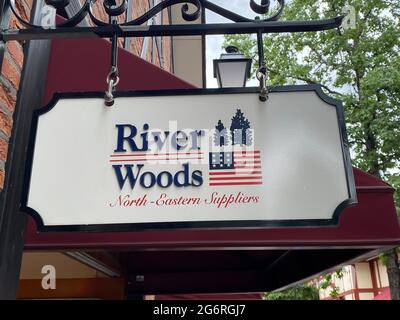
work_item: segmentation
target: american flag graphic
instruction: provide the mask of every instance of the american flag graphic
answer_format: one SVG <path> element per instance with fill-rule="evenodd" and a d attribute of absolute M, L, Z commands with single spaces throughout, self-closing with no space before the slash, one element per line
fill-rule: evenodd
<path fill-rule="evenodd" d="M 209 152 L 209 186 L 224 186 L 247 185 L 262 185 L 261 155 L 259 150 L 253 151 L 244 151 L 222 152 Z"/>

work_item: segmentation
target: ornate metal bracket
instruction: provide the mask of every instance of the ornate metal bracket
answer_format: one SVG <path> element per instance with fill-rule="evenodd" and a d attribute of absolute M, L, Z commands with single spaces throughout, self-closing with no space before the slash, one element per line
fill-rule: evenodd
<path fill-rule="evenodd" d="M 140 25 L 151 19 L 163 10 L 174 5 L 182 4 L 181 10 L 182 18 L 187 21 L 193 21 L 199 18 L 203 9 L 206 9 L 234 22 L 254 22 L 255 20 L 250 19 L 230 11 L 207 0 L 163 0 L 141 16 L 129 21 L 118 24 L 120 26 L 129 26 Z M 117 17 L 125 14 L 128 8 L 128 0 L 123 0 L 120 5 L 113 5 L 114 1 L 106 0 L 101 1 L 95 0 L 84 0 L 81 10 L 69 19 L 57 25 L 58 28 L 77 26 L 87 15 L 95 26 L 108 26 L 112 24 L 110 21 L 103 21 L 96 17 L 94 10 L 96 3 L 102 2 L 105 11 L 109 17 Z M 250 6 L 253 12 L 263 15 L 270 13 L 270 0 L 262 0 L 259 5 L 254 0 L 250 0 Z M 33 24 L 28 21 L 21 16 L 16 8 L 16 0 L 10 0 L 11 9 L 18 20 L 27 28 L 42 28 L 42 26 Z M 265 22 L 278 20 L 281 15 L 285 5 L 285 0 L 277 0 L 279 5 L 276 11 L 269 16 L 261 20 Z M 70 4 L 70 0 L 45 0 L 46 4 L 57 9 L 62 9 L 66 7 Z M 189 9 L 189 4 L 193 4 L 193 9 Z"/>
<path fill-rule="evenodd" d="M 114 5 L 116 1 L 106 0 L 84 0 L 80 10 L 72 17 L 50 28 L 37 24 L 32 23 L 20 15 L 17 9 L 18 0 L 8 0 L 13 14 L 26 29 L 18 30 L 1 30 L 1 41 L 64 38 L 76 38 L 96 36 L 105 37 L 111 37 L 115 35 L 119 37 L 173 36 L 192 35 L 225 34 L 298 32 L 317 31 L 335 28 L 340 26 L 343 16 L 331 19 L 312 21 L 278 21 L 282 14 L 285 4 L 285 0 L 277 0 L 278 8 L 272 9 L 269 0 L 249 0 L 249 5 L 252 11 L 263 16 L 250 19 L 217 5 L 208 0 L 163 0 L 142 15 L 130 21 L 111 23 L 127 12 L 128 8 L 128 0 L 122 0 L 119 5 Z M 148 26 L 144 24 L 165 9 L 175 5 L 181 5 L 181 15 L 184 20 L 191 21 L 198 19 L 203 11 L 207 10 L 227 19 L 233 23 L 207 24 L 154 25 Z M 46 4 L 57 9 L 62 9 L 69 5 L 70 0 L 45 0 Z M 100 2 L 109 18 L 107 22 L 97 17 L 94 9 Z M 93 25 L 89 27 L 82 27 L 78 26 L 86 17 Z"/>

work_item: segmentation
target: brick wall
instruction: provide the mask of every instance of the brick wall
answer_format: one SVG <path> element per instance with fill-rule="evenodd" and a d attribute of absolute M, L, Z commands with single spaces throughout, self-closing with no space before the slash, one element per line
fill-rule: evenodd
<path fill-rule="evenodd" d="M 158 66 L 169 72 L 172 72 L 172 62 L 171 41 L 171 37 L 163 37 L 163 64 L 161 64 L 158 55 L 157 47 L 153 45 L 152 39 L 149 39 L 147 50 L 148 50 L 145 56 L 146 61 L 153 63 Z M 149 0 L 135 0 L 132 9 L 132 17 L 136 18 L 142 15 L 149 10 Z M 131 38 L 129 51 L 138 56 L 140 56 L 143 43 L 143 38 Z M 164 9 L 162 13 L 163 24 L 170 24 L 168 9 Z M 152 54 L 153 50 L 155 58 L 152 60 Z"/>
<path fill-rule="evenodd" d="M 163 53 L 164 61 L 163 69 L 169 72 L 173 73 L 172 62 L 172 44 L 171 37 L 164 37 L 162 38 L 163 44 Z M 167 10 L 163 10 L 163 20 L 164 24 L 169 24 L 170 22 L 169 15 Z"/>
<path fill-rule="evenodd" d="M 136 0 L 135 2 L 134 0 L 134 4 L 132 7 L 132 11 L 131 15 L 134 19 L 142 15 L 149 10 L 149 1 L 147 0 Z M 138 56 L 140 56 L 143 43 L 143 38 L 131 38 L 130 41 L 130 46 L 129 51 Z"/>
<path fill-rule="evenodd" d="M 12 118 L 15 107 L 18 88 L 19 87 L 21 71 L 23 63 L 23 53 L 22 44 L 16 41 L 11 41 L 6 44 L 5 49 L 4 57 L 1 70 L 0 81 L 0 190 L 3 188 L 5 172 L 5 165 L 7 158 L 8 144 L 11 134 L 12 126 L 13 122 Z M 27 19 L 29 19 L 29 15 L 33 0 L 27 0 L 23 1 L 18 1 L 18 9 L 21 15 Z M 22 27 L 13 15 L 10 15 L 9 27 L 14 29 Z"/>
<path fill-rule="evenodd" d="M 158 56 L 158 52 L 155 52 L 157 57 L 152 62 L 152 50 L 157 50 L 155 46 L 153 47 L 152 41 L 149 41 L 147 48 L 148 51 L 145 56 L 146 61 L 153 63 L 158 66 L 169 72 L 172 72 L 172 68 L 171 37 L 163 37 L 163 48 L 164 64 L 161 66 Z M 142 15 L 149 10 L 149 0 L 133 0 L 133 4 L 131 12 L 131 19 L 134 19 Z M 129 46 L 128 51 L 138 56 L 142 55 L 141 54 L 143 42 L 143 38 L 131 38 L 129 42 Z M 97 18 L 103 21 L 108 21 L 108 16 L 104 10 L 103 4 L 100 1 L 95 3 L 93 12 Z M 168 10 L 166 9 L 162 11 L 163 21 L 164 24 L 169 24 L 169 17 Z M 118 18 L 119 23 L 125 22 L 126 17 L 125 13 L 119 17 Z M 120 47 L 125 47 L 124 39 L 120 38 L 118 41 Z M 90 25 L 94 24 L 87 18 L 87 21 Z"/>

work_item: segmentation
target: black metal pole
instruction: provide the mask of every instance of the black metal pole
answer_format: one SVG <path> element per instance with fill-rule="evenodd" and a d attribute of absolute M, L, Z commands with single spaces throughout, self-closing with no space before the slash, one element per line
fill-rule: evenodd
<path fill-rule="evenodd" d="M 22 255 L 24 246 L 24 235 L 26 224 L 26 214 L 19 212 L 23 180 L 23 173 L 20 169 L 25 160 L 31 122 L 32 112 L 35 108 L 41 106 L 46 79 L 48 58 L 50 50 L 50 40 L 35 40 L 28 43 L 24 50 L 24 62 L 20 86 L 18 91 L 16 107 L 13 118 L 14 123 L 9 144 L 4 187 L 0 195 L 0 244 L 0 299 L 15 299 L 17 294 Z M 43 0 L 37 0 L 32 11 L 33 20 L 39 21 Z"/>
<path fill-rule="evenodd" d="M 119 37 L 144 37 L 167 36 L 209 35 L 240 34 L 275 33 L 298 32 L 311 32 L 327 30 L 340 27 L 343 17 L 341 16 L 332 19 L 312 21 L 301 21 L 247 22 L 229 23 L 207 24 L 195 24 L 136 26 L 124 26 L 112 25 L 97 27 L 67 27 L 51 29 L 33 28 L 27 29 L 2 31 L 0 34 L 0 40 L 6 41 L 15 40 L 49 39 L 62 38 L 88 38 L 95 37 L 110 38 L 115 34 Z"/>
<path fill-rule="evenodd" d="M 260 32 L 258 32 L 257 35 L 258 54 L 259 58 L 259 69 L 260 71 L 265 73 L 266 72 L 265 67 L 265 60 L 263 42 L 263 34 Z M 260 80 L 260 88 L 263 85 L 262 80 Z"/>
<path fill-rule="evenodd" d="M 118 57 L 118 38 L 116 34 L 115 34 L 110 38 L 112 46 L 111 51 L 111 67 L 117 67 Z M 117 23 L 116 19 L 115 21 L 114 19 L 114 23 Z"/>

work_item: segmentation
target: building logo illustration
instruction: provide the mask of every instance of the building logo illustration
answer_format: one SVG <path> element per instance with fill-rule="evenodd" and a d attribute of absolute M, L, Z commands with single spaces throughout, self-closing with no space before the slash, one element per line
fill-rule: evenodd
<path fill-rule="evenodd" d="M 262 185 L 261 156 L 260 151 L 254 149 L 254 142 L 253 131 L 251 128 L 249 120 L 245 118 L 241 109 L 237 109 L 235 114 L 232 118 L 229 130 L 224 126 L 223 122 L 219 119 L 213 138 L 214 149 L 219 148 L 218 152 L 213 151 L 209 153 L 209 186 L 228 186 L 251 185 Z"/>

